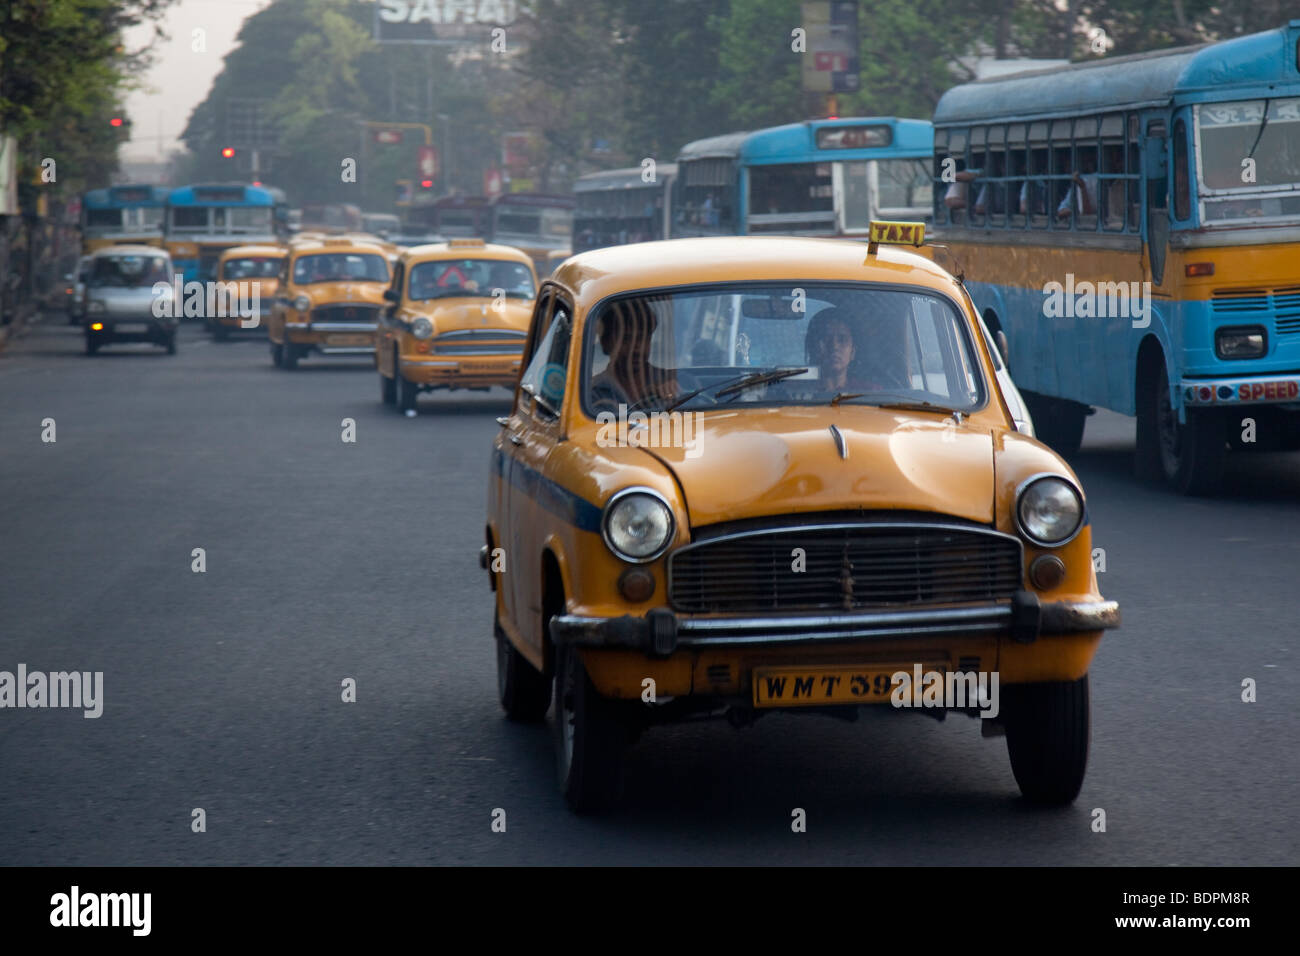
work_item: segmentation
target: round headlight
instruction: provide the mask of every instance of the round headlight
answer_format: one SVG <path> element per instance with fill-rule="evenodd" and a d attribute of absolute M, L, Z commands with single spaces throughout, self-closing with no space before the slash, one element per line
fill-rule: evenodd
<path fill-rule="evenodd" d="M 415 338 L 423 340 L 431 337 L 434 331 L 432 321 L 426 317 L 421 316 L 416 318 L 410 325 L 410 332 Z"/>
<path fill-rule="evenodd" d="M 1016 509 L 1018 524 L 1023 534 L 1035 543 L 1050 546 L 1064 544 L 1076 534 L 1082 525 L 1083 511 L 1081 495 L 1071 483 L 1057 476 L 1045 476 L 1032 479 L 1020 489 Z"/>
<path fill-rule="evenodd" d="M 309 310 L 311 305 L 310 299 L 305 294 L 299 294 L 294 300 L 294 308 L 300 312 L 305 312 Z"/>
<path fill-rule="evenodd" d="M 606 506 L 603 522 L 603 534 L 606 544 L 616 555 L 625 560 L 638 563 L 648 562 L 662 554 L 674 537 L 675 523 L 671 508 L 657 493 L 647 489 L 628 489 L 615 495 Z"/>

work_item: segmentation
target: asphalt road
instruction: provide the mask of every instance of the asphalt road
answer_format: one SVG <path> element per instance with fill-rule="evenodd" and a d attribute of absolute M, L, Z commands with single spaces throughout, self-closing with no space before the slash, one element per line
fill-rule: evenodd
<path fill-rule="evenodd" d="M 54 316 L 0 356 L 0 669 L 103 671 L 103 716 L 91 720 L 72 710 L 0 709 L 0 864 L 148 864 L 710 863 L 1234 865 L 1296 863 L 1300 801 L 1300 660 L 1300 455 L 1235 459 L 1223 496 L 1189 500 L 1138 484 L 1129 472 L 1133 421 L 1099 412 L 1076 462 L 1090 501 L 1096 544 L 1107 551 L 1103 593 L 1122 602 L 1124 628 L 1108 634 L 1093 665 L 1093 752 L 1082 795 L 1068 809 L 1034 811 L 1020 801 L 1002 738 L 982 739 L 976 722 L 874 711 L 855 724 L 820 717 L 774 715 L 741 732 L 715 721 L 650 730 L 631 753 L 625 806 L 598 820 L 570 816 L 557 790 L 548 728 L 508 724 L 496 704 L 490 592 L 479 566 L 490 438 L 509 403 L 505 391 L 421 397 L 419 417 L 405 419 L 381 404 L 370 362 L 307 359 L 296 374 L 273 369 L 262 340 L 216 345 L 188 326 L 174 358 L 147 346 L 119 347 L 85 358 L 78 332 Z M 1242 679 L 1257 681 L 1257 703 L 1241 702 Z M 792 809 L 806 810 L 807 832 L 791 832 Z M 342 419 L 355 419 L 357 442 L 341 441 Z M 206 572 L 192 572 L 192 549 L 205 548 Z M 344 678 L 356 680 L 356 703 L 341 701 Z M 207 832 L 192 832 L 193 809 L 205 810 Z M 45 419 L 55 419 L 56 442 L 40 440 Z M 492 832 L 493 810 L 505 810 L 506 832 Z M 1106 832 L 1093 831 L 1094 809 L 1105 809 Z"/>

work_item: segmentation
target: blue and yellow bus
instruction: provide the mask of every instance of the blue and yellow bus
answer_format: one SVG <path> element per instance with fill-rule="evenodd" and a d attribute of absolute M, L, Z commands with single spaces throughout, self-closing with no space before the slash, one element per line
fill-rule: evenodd
<path fill-rule="evenodd" d="M 935 230 L 964 270 L 970 295 L 991 329 L 1005 332 L 1012 373 L 1030 405 L 1038 435 L 1068 453 L 1078 448 L 1087 416 L 1096 405 L 1137 417 L 1136 471 L 1185 493 L 1208 493 L 1218 487 L 1229 450 L 1300 448 L 1300 19 L 1283 28 L 1220 42 L 978 81 L 949 90 L 935 107 Z"/>
<path fill-rule="evenodd" d="M 934 135 L 930 122 L 912 119 L 860 117 L 817 120 L 704 139 L 686 145 L 679 153 L 672 195 L 672 235 L 789 234 L 823 236 L 865 236 L 871 219 L 930 219 L 932 185 L 929 167 Z"/>
<path fill-rule="evenodd" d="M 117 244 L 131 244 L 162 245 L 166 202 L 170 190 L 166 187 L 143 184 L 125 184 L 86 192 L 82 198 L 81 223 L 83 254 L 89 254 L 105 246 Z"/>
<path fill-rule="evenodd" d="M 671 185 L 676 175 L 675 163 L 601 171 L 579 177 L 574 186 L 573 253 L 578 253 L 601 247 L 665 239 L 670 235 Z"/>
<path fill-rule="evenodd" d="M 165 243 L 177 271 L 183 273 L 185 282 L 214 280 L 217 260 L 224 249 L 239 245 L 277 243 L 280 238 L 279 222 L 275 214 L 282 201 L 277 191 L 266 187 L 237 184 L 184 185 L 171 191 L 167 203 Z"/>

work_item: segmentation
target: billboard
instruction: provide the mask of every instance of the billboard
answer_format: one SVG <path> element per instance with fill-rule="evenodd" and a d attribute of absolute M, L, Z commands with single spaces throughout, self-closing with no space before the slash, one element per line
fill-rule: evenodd
<path fill-rule="evenodd" d="M 806 32 L 806 49 L 802 58 L 802 72 L 803 86 L 806 91 L 827 93 L 856 92 L 859 88 L 859 44 L 857 0 L 819 0 L 802 3 L 802 25 Z"/>
<path fill-rule="evenodd" d="M 518 0 L 375 0 L 374 39 L 381 43 L 449 44 L 471 42 L 488 42 L 493 29 L 512 25 L 518 17 Z"/>

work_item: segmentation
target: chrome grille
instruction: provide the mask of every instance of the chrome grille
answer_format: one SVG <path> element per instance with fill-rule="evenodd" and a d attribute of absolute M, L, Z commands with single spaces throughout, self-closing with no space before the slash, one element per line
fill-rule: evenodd
<path fill-rule="evenodd" d="M 376 305 L 364 304 L 337 304 L 318 307 L 312 309 L 310 319 L 312 323 L 355 323 L 360 322 L 375 323 L 378 319 L 380 307 Z"/>
<path fill-rule="evenodd" d="M 775 611 L 849 611 L 953 603 L 986 602 L 1009 598 L 1022 586 L 1022 549 L 1018 538 L 973 526 L 938 524 L 908 524 L 887 522 L 830 524 L 724 534 L 683 547 L 668 558 L 669 602 L 682 613 L 761 613 Z M 795 549 L 803 549 L 803 571 L 794 570 L 800 554 Z"/>
<path fill-rule="evenodd" d="M 440 354 L 483 355 L 522 355 L 527 333 L 522 331 L 513 329 L 482 328 L 454 330 L 437 335 L 433 341 L 433 352 Z"/>

